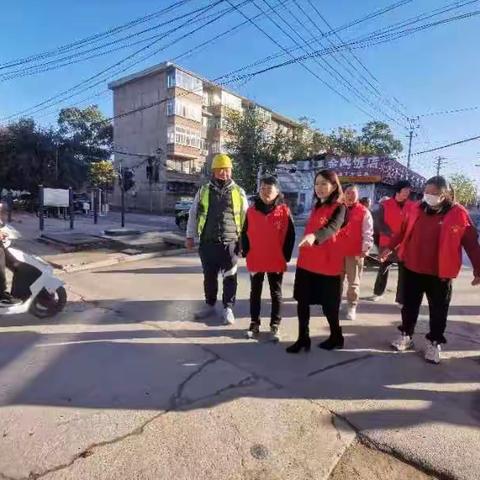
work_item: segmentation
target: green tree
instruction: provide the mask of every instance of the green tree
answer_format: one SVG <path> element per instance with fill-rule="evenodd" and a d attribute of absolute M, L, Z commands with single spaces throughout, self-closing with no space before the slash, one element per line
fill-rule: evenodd
<path fill-rule="evenodd" d="M 450 176 L 449 180 L 452 186 L 455 193 L 455 197 L 458 202 L 466 206 L 470 206 L 475 204 L 477 200 L 478 192 L 477 187 L 475 181 L 469 178 L 463 174 L 458 173 Z"/>
<path fill-rule="evenodd" d="M 47 182 L 55 176 L 56 160 L 55 132 L 38 128 L 32 119 L 21 119 L 10 124 L 0 133 L 0 182 L 2 188 L 18 190 L 27 190 L 33 193 L 38 192 L 38 185 Z"/>
<path fill-rule="evenodd" d="M 105 190 L 112 189 L 117 178 L 117 173 L 111 161 L 103 160 L 102 161 L 94 162 L 90 164 L 89 169 L 89 176 L 91 185 L 95 187 L 99 187 Z"/>
<path fill-rule="evenodd" d="M 112 128 L 95 105 L 84 109 L 73 108 L 61 110 L 58 120 L 58 129 L 45 129 L 36 125 L 33 119 L 21 119 L 0 129 L 0 187 L 18 190 L 28 190 L 34 194 L 38 189 L 38 185 L 43 184 L 48 186 L 65 188 L 70 186 L 76 189 L 81 188 L 88 180 L 90 163 L 109 158 L 111 154 L 112 136 Z"/>
<path fill-rule="evenodd" d="M 364 148 L 359 138 L 358 133 L 355 129 L 340 127 L 335 131 L 334 131 L 329 135 L 330 153 L 339 155 L 352 156 L 360 155 L 364 154 Z"/>
<path fill-rule="evenodd" d="M 299 121 L 299 125 L 292 133 L 290 145 L 292 161 L 301 160 L 321 153 L 325 153 L 329 151 L 331 147 L 329 137 L 314 128 L 315 121 L 307 117 L 300 117 Z"/>
<path fill-rule="evenodd" d="M 92 105 L 82 109 L 74 107 L 61 109 L 57 121 L 58 127 L 56 134 L 58 172 L 56 177 L 58 186 L 63 187 L 71 186 L 78 190 L 89 181 L 89 169 L 91 164 L 103 160 L 109 159 L 112 153 L 113 129 L 111 122 L 107 121 L 96 105 Z"/>
<path fill-rule="evenodd" d="M 267 128 L 268 123 L 257 107 L 251 105 L 242 112 L 230 110 L 226 116 L 225 126 L 227 134 L 226 148 L 233 158 L 234 164 L 234 174 L 240 185 L 248 192 L 252 192 L 256 191 L 257 173 L 260 169 L 266 169 L 271 170 L 274 166 L 274 162 L 272 158 L 271 141 L 271 137 Z"/>
<path fill-rule="evenodd" d="M 377 121 L 373 121 L 367 123 L 362 129 L 360 134 L 354 129 L 350 128 L 340 127 L 334 131 L 329 136 L 329 151 L 333 154 L 350 156 L 367 155 L 390 156 L 398 155 L 403 149 L 401 141 L 395 138 L 388 124 Z"/>
<path fill-rule="evenodd" d="M 383 122 L 377 121 L 370 121 L 362 128 L 361 135 L 359 138 L 359 142 L 362 146 L 363 150 L 367 154 L 380 155 L 398 155 L 403 149 L 401 141 L 395 138 L 389 125 Z"/>
<path fill-rule="evenodd" d="M 113 138 L 113 127 L 111 122 L 107 121 L 102 113 L 95 104 L 82 109 L 74 107 L 62 109 L 59 114 L 58 121 L 58 133 L 66 144 L 78 155 L 84 156 L 87 160 L 94 161 L 101 159 L 108 159 L 111 154 Z"/>

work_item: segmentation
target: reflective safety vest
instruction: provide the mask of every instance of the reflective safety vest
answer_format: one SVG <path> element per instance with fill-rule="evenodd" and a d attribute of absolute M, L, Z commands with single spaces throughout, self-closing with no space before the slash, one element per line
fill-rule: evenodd
<path fill-rule="evenodd" d="M 245 215 L 242 208 L 243 205 L 242 190 L 238 185 L 234 184 L 231 189 L 231 195 L 234 219 L 237 231 L 239 235 L 242 229 L 245 218 Z M 205 226 L 208 214 L 210 191 L 210 185 L 206 184 L 201 187 L 199 196 L 198 215 L 197 213 L 198 219 L 197 225 L 198 231 L 198 236 L 200 237 Z"/>

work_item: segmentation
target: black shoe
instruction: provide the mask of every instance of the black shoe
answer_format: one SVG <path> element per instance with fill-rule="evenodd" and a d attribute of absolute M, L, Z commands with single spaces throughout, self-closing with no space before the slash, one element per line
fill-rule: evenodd
<path fill-rule="evenodd" d="M 342 349 L 344 346 L 344 338 L 343 336 L 339 336 L 335 337 L 331 335 L 328 339 L 322 342 L 318 345 L 318 347 L 325 350 Z"/>
<path fill-rule="evenodd" d="M 286 352 L 289 353 L 297 354 L 298 353 L 304 348 L 305 352 L 309 352 L 311 347 L 311 341 L 310 337 L 300 337 L 295 343 L 290 346 L 286 348 Z"/>
<path fill-rule="evenodd" d="M 4 292 L 0 294 L 0 303 L 10 305 L 16 305 L 22 303 L 22 300 L 14 297 L 8 292 Z"/>

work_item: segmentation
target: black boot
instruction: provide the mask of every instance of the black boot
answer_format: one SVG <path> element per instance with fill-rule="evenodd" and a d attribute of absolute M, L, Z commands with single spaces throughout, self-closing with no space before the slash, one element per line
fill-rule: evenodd
<path fill-rule="evenodd" d="M 309 352 L 311 347 L 311 340 L 309 334 L 310 305 L 299 302 L 297 306 L 298 315 L 299 321 L 299 336 L 297 341 L 286 349 L 287 353 L 298 354 L 303 348 L 307 352 Z"/>
<path fill-rule="evenodd" d="M 328 339 L 322 342 L 318 345 L 318 347 L 325 350 L 342 349 L 344 346 L 344 338 L 342 334 L 343 333 L 340 333 L 335 335 L 331 334 Z"/>
<path fill-rule="evenodd" d="M 311 347 L 311 340 L 309 336 L 300 336 L 296 342 L 290 346 L 286 348 L 286 352 L 289 353 L 297 354 L 298 353 L 304 348 L 305 352 L 309 352 Z"/>
<path fill-rule="evenodd" d="M 301 322 L 299 330 L 299 336 L 296 342 L 290 346 L 286 348 L 286 352 L 296 354 L 300 352 L 303 348 L 307 352 L 309 352 L 311 347 L 311 340 L 309 334 L 309 327 L 307 322 Z"/>

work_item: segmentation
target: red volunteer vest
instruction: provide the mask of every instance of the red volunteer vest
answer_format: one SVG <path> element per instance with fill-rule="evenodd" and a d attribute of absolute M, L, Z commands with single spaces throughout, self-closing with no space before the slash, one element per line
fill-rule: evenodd
<path fill-rule="evenodd" d="M 345 256 L 360 256 L 362 253 L 362 248 L 363 238 L 362 234 L 363 227 L 363 223 L 367 210 L 364 206 L 357 202 L 353 207 L 347 209 L 347 225 L 339 231 L 337 235 L 337 243 Z"/>
<path fill-rule="evenodd" d="M 460 271 L 462 264 L 462 248 L 461 243 L 466 227 L 470 224 L 469 215 L 465 208 L 459 204 L 455 204 L 448 212 L 444 218 L 441 229 L 438 256 L 439 278 L 456 278 Z M 419 216 L 419 204 L 411 212 L 407 219 L 404 235 L 398 249 L 399 258 L 403 259 L 407 245 Z"/>
<path fill-rule="evenodd" d="M 341 274 L 343 270 L 343 266 L 344 256 L 340 248 L 336 245 L 337 239 L 337 235 L 335 235 L 319 245 L 305 246 L 300 248 L 297 262 L 297 266 L 311 272 L 317 273 L 330 276 L 336 276 Z M 311 214 L 305 228 L 304 235 L 310 234 L 315 232 L 327 224 L 336 209 L 341 204 L 337 203 L 323 205 L 314 209 Z"/>
<path fill-rule="evenodd" d="M 384 219 L 385 223 L 390 229 L 392 233 L 392 237 L 400 233 L 403 222 L 416 203 L 408 199 L 402 209 L 393 197 L 382 203 L 384 214 Z M 380 247 L 387 247 L 390 242 L 391 238 L 381 233 L 379 243 Z"/>
<path fill-rule="evenodd" d="M 282 204 L 275 207 L 270 213 L 266 215 L 259 211 L 253 206 L 247 210 L 247 215 L 248 229 L 247 234 L 250 244 L 250 248 L 246 258 L 247 269 L 251 272 L 273 272 L 277 273 L 286 271 L 287 267 L 283 252 L 283 247 L 288 228 L 289 220 L 289 209 L 287 205 Z"/>

